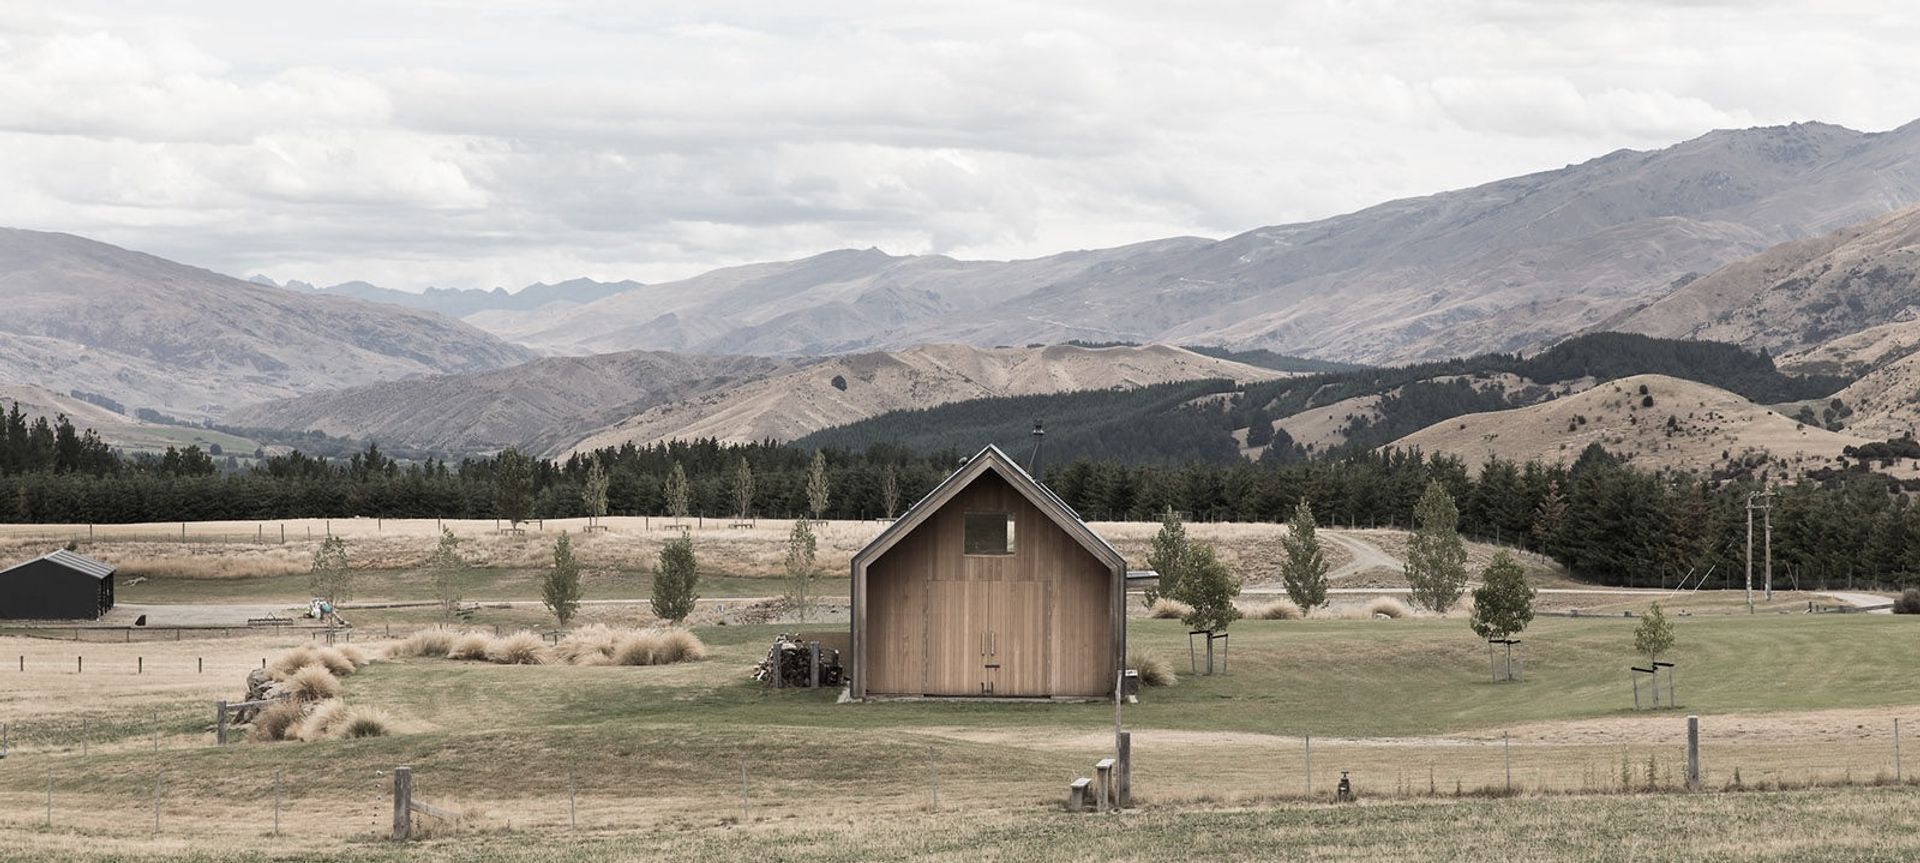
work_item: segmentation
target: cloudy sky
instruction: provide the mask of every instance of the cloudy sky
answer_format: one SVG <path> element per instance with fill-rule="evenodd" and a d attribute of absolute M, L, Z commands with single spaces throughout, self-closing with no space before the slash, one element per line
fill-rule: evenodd
<path fill-rule="evenodd" d="M 381 2 L 64 2 L 0 5 L 0 225 L 78 233 L 227 272 L 329 283 L 358 278 L 397 288 L 509 286 L 581 276 L 661 281 L 732 263 L 796 257 L 844 246 L 986 258 L 1022 257 L 1183 234 L 1219 236 L 1584 160 L 1621 147 L 1654 148 L 1716 129 L 1817 119 L 1877 132 L 1920 118 L 1920 12 L 1909 2 L 1293 2 L 887 3 Z"/>

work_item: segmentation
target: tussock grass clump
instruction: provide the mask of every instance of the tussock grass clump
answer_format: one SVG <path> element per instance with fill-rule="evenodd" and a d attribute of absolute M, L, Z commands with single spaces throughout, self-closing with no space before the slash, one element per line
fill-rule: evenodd
<path fill-rule="evenodd" d="M 556 662 L 571 665 L 610 665 L 622 632 L 600 624 L 592 624 L 575 630 L 556 644 L 551 652 Z"/>
<path fill-rule="evenodd" d="M 355 739 L 385 736 L 391 732 L 392 719 L 385 711 L 371 707 L 352 707 L 345 710 L 344 714 L 333 723 L 330 729 L 331 736 L 337 739 Z"/>
<path fill-rule="evenodd" d="M 1382 615 L 1392 619 L 1404 619 L 1414 616 L 1414 610 L 1404 601 L 1396 597 L 1383 596 L 1371 599 L 1363 607 L 1364 617 L 1369 619 Z"/>
<path fill-rule="evenodd" d="M 446 654 L 447 658 L 459 660 L 486 660 L 493 639 L 486 634 L 475 632 L 466 632 L 455 638 Z"/>
<path fill-rule="evenodd" d="M 622 636 L 617 643 L 612 658 L 613 664 L 632 666 L 661 665 L 704 659 L 706 654 L 705 644 L 689 631 L 681 629 L 635 631 Z"/>
<path fill-rule="evenodd" d="M 284 652 L 269 661 L 267 668 L 270 679 L 284 680 L 300 669 L 317 665 L 323 667 L 336 676 L 350 675 L 355 669 L 355 664 L 337 648 L 303 645 Z"/>
<path fill-rule="evenodd" d="M 1127 662 L 1128 666 L 1136 671 L 1143 686 L 1168 687 L 1177 685 L 1178 678 L 1171 663 L 1158 654 L 1150 651 L 1140 651 L 1129 654 Z"/>
<path fill-rule="evenodd" d="M 346 644 L 336 647 L 339 653 L 356 667 L 364 667 L 372 662 L 372 655 L 364 648 L 351 644 Z"/>
<path fill-rule="evenodd" d="M 529 665 L 542 664 L 545 644 L 539 635 L 531 631 L 523 630 L 509 635 L 490 641 L 485 653 L 485 658 L 489 661 L 500 664 Z"/>
<path fill-rule="evenodd" d="M 288 695 L 294 700 L 302 702 L 311 702 L 334 698 L 340 694 L 342 688 L 338 679 L 325 667 L 317 664 L 303 667 L 299 669 L 278 684 L 278 691 Z"/>
<path fill-rule="evenodd" d="M 1192 614 L 1192 608 L 1187 604 L 1170 598 L 1162 597 L 1155 600 L 1149 608 L 1149 617 L 1156 619 L 1182 619 Z"/>
<path fill-rule="evenodd" d="M 1920 614 L 1920 588 L 1907 588 L 1894 602 L 1892 611 L 1896 614 Z"/>
<path fill-rule="evenodd" d="M 309 742 L 327 739 L 334 731 L 336 726 L 348 717 L 348 709 L 344 702 L 335 697 L 316 702 L 309 706 L 295 736 L 300 740 Z"/>
<path fill-rule="evenodd" d="M 1258 620 L 1293 620 L 1302 619 L 1305 615 L 1300 607 L 1289 599 L 1284 598 L 1251 606 L 1242 610 L 1242 618 Z"/>
<path fill-rule="evenodd" d="M 452 650 L 454 639 L 453 633 L 436 629 L 417 632 L 387 647 L 386 654 L 389 658 L 418 657 L 447 657 Z"/>
<path fill-rule="evenodd" d="M 290 735 L 297 735 L 297 727 L 304 717 L 305 704 L 297 700 L 287 699 L 264 707 L 255 715 L 250 738 L 265 741 L 279 741 L 288 739 Z"/>

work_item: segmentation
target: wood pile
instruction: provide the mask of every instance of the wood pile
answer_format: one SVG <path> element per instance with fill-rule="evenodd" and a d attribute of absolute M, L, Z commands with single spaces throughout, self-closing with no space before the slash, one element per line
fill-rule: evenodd
<path fill-rule="evenodd" d="M 775 637 L 766 657 L 754 669 L 753 678 L 760 682 L 778 687 L 808 687 L 812 681 L 812 643 L 802 641 L 798 635 L 783 633 Z M 819 652 L 819 686 L 841 686 L 844 682 L 844 674 L 838 649 L 822 647 Z"/>

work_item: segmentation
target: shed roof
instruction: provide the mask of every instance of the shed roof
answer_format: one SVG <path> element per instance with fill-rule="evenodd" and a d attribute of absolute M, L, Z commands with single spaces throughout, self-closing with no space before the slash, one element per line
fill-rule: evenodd
<path fill-rule="evenodd" d="M 112 565 L 65 549 L 59 549 L 29 561 L 24 562 L 0 571 L 0 575 L 4 575 L 38 561 L 48 561 L 73 571 L 98 579 L 103 579 L 113 574 L 117 568 Z"/>
<path fill-rule="evenodd" d="M 1071 507 L 995 445 L 988 445 L 911 507 L 897 520 L 853 556 L 853 563 L 857 566 L 870 562 L 882 554 L 987 470 L 993 470 L 1096 557 L 1111 567 L 1124 570 L 1126 563 L 1124 556 L 1101 536 L 1085 524 Z"/>

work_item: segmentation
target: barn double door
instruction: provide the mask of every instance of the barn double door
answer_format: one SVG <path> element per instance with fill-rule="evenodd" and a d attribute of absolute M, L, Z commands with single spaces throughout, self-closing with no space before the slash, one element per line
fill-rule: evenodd
<path fill-rule="evenodd" d="M 1052 584 L 1038 581 L 930 581 L 927 611 L 925 692 L 930 695 L 968 696 L 1039 697 L 1051 695 L 1048 624 Z"/>

